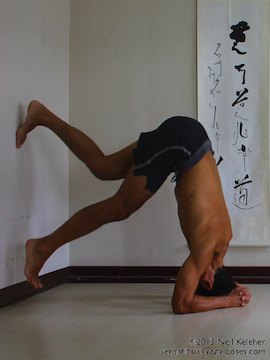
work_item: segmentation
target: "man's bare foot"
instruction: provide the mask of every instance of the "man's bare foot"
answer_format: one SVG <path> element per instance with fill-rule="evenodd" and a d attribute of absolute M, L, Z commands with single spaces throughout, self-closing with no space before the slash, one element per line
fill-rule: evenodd
<path fill-rule="evenodd" d="M 39 289 L 43 287 L 43 286 L 38 276 L 39 273 L 41 269 L 48 257 L 47 255 L 43 254 L 41 250 L 41 246 L 42 240 L 40 239 L 31 239 L 26 242 L 26 252 L 25 271 L 25 275 L 27 279 L 27 280 L 35 289 Z"/>
<path fill-rule="evenodd" d="M 19 149 L 25 141 L 28 133 L 32 130 L 37 126 L 42 124 L 42 118 L 44 114 L 47 110 L 42 104 L 37 101 L 31 101 L 28 107 L 27 114 L 25 121 L 23 122 L 19 128 L 16 133 L 16 147 Z"/>

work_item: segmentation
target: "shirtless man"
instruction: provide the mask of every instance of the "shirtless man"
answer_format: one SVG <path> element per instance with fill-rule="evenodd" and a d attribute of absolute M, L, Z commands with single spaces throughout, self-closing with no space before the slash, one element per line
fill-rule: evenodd
<path fill-rule="evenodd" d="M 16 145 L 19 149 L 26 139 L 28 133 L 38 126 L 44 126 L 52 130 L 89 169 L 98 178 L 104 180 L 125 179 L 116 194 L 105 200 L 80 210 L 53 233 L 43 238 L 27 240 L 26 253 L 25 274 L 28 282 L 36 289 L 43 288 L 38 275 L 45 262 L 54 251 L 64 244 L 88 234 L 107 223 L 126 219 L 152 197 L 171 172 L 175 172 L 176 183 L 175 193 L 178 204 L 180 223 L 190 249 L 190 254 L 179 271 L 172 299 L 172 306 L 174 313 L 200 312 L 219 308 L 244 306 L 249 303 L 251 297 L 248 288 L 239 285 L 228 295 L 206 297 L 195 294 L 199 283 L 209 290 L 213 287 L 215 272 L 223 266 L 223 259 L 232 236 L 230 221 L 224 199 L 216 164 L 212 154 L 211 144 L 203 127 L 195 120 L 182 117 L 171 118 L 164 122 L 154 131 L 141 134 L 139 140 L 114 154 L 106 156 L 90 138 L 77 129 L 64 122 L 37 101 L 32 101 L 29 105 L 26 119 L 16 132 Z"/>

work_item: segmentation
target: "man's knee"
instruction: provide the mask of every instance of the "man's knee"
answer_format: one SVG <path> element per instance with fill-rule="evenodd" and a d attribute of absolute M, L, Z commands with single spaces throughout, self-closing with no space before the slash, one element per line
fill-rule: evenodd
<path fill-rule="evenodd" d="M 93 160 L 91 159 L 86 161 L 85 163 L 88 168 L 92 173 L 95 177 L 101 180 L 107 180 L 107 173 L 106 169 L 103 165 L 103 158 L 99 158 L 98 160 Z"/>
<path fill-rule="evenodd" d="M 131 216 L 137 209 L 139 207 L 137 207 L 122 200 L 116 197 L 115 197 L 113 198 L 112 199 L 112 212 L 114 219 L 114 221 L 119 221 L 124 220 Z"/>

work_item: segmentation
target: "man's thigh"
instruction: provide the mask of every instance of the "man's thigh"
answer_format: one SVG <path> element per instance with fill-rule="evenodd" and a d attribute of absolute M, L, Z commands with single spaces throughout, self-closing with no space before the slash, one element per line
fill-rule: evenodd
<path fill-rule="evenodd" d="M 131 213 L 135 211 L 141 207 L 144 203 L 155 194 L 147 189 L 146 190 L 147 177 L 142 175 L 135 176 L 133 166 L 132 166 L 129 171 L 125 179 L 117 192 L 115 196 L 126 208 L 130 210 Z"/>
<path fill-rule="evenodd" d="M 109 180 L 113 180 L 124 179 L 127 175 L 134 162 L 133 151 L 137 147 L 137 142 L 134 142 L 119 151 L 105 157 L 103 161 L 100 165 L 105 176 Z"/>

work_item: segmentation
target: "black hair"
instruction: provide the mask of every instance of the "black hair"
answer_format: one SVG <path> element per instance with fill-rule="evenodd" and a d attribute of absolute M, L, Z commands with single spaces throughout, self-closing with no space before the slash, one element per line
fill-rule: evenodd
<path fill-rule="evenodd" d="M 216 273 L 214 278 L 214 282 L 213 286 L 211 290 L 206 289 L 199 283 L 196 293 L 197 295 L 208 296 L 219 296 L 228 294 L 232 291 L 235 286 L 234 280 L 228 270 L 224 267 L 221 267 Z"/>

